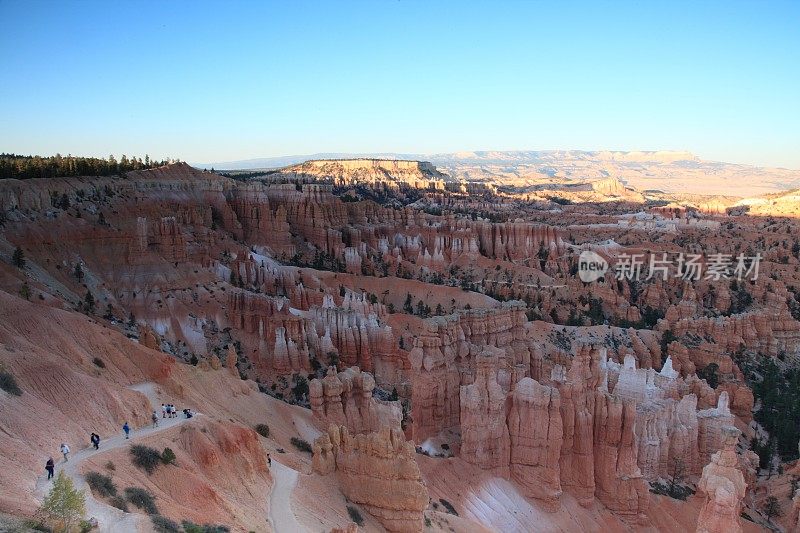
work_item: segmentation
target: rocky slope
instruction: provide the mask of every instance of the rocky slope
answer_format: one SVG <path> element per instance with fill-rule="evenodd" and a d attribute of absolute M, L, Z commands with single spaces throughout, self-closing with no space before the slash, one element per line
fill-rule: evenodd
<path fill-rule="evenodd" d="M 779 432 L 758 408 L 771 400 L 756 386 L 771 364 L 787 376 L 800 357 L 800 309 L 796 221 L 645 204 L 613 177 L 580 185 L 573 193 L 619 197 L 614 201 L 559 204 L 522 199 L 500 192 L 429 187 L 439 174 L 424 164 L 338 161 L 308 164 L 280 177 L 239 181 L 178 164 L 124 176 L 0 182 L 0 367 L 18 382 L 22 395 L 0 392 L 0 485 L 0 511 L 30 516 L 38 504 L 37 479 L 42 463 L 66 440 L 80 447 L 91 431 L 113 436 L 125 420 L 138 429 L 146 425 L 152 406 L 169 399 L 203 414 L 190 424 L 141 437 L 154 448 L 172 447 L 178 462 L 149 476 L 132 466 L 124 448 L 81 464 L 83 472 L 114 462 L 119 486 L 144 486 L 154 493 L 163 516 L 259 531 L 288 522 L 312 530 L 350 527 L 348 504 L 364 515 L 366 530 L 524 531 L 532 519 L 548 530 L 684 530 L 698 526 L 753 528 L 766 522 L 760 513 L 768 471 L 758 466 L 758 442 L 774 437 L 785 454 L 792 434 Z M 614 267 L 632 254 L 643 254 L 645 266 L 655 253 L 761 254 L 760 276 L 755 280 L 625 277 L 585 283 L 577 277 L 579 253 L 597 251 Z M 722 466 L 741 472 L 744 488 L 735 481 L 734 500 L 717 491 Z M 665 494 L 679 467 L 678 486 L 701 494 L 686 501 Z M 278 521 L 263 508 L 271 493 L 283 503 Z M 602 157 L 610 164 L 640 164 L 639 157 Z M 743 437 L 732 448 L 728 427 L 738 427 Z M 281 474 L 263 468 L 267 451 Z M 268 424 L 269 437 L 256 436 L 255 425 Z M 739 520 L 739 510 L 757 522 Z"/>

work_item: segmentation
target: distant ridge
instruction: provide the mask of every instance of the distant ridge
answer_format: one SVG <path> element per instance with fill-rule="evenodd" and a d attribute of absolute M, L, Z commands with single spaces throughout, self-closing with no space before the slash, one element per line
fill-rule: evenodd
<path fill-rule="evenodd" d="M 209 163 L 194 163 L 193 166 L 200 168 L 212 168 L 226 170 L 273 169 L 297 164 L 310 160 L 362 159 L 405 160 L 429 161 L 436 165 L 445 165 L 453 163 L 534 163 L 556 158 L 620 161 L 657 162 L 700 161 L 694 154 L 684 151 L 594 151 L 572 150 L 533 150 L 529 151 L 465 151 L 450 153 L 427 154 L 419 153 L 368 153 L 364 152 L 350 153 L 335 152 L 260 158 Z"/>

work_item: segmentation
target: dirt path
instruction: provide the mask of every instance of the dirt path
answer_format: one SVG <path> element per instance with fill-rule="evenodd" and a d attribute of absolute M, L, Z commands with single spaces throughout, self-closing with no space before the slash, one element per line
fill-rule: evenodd
<path fill-rule="evenodd" d="M 273 459 L 271 469 L 274 481 L 270 497 L 270 513 L 269 520 L 275 533 L 295 533 L 307 530 L 297 520 L 295 515 L 291 507 L 291 494 L 297 482 L 298 472 Z"/>
<path fill-rule="evenodd" d="M 86 518 L 95 517 L 99 523 L 98 532 L 111 532 L 148 530 L 147 526 L 149 522 L 146 516 L 138 513 L 127 513 L 94 498 L 84 478 L 78 471 L 78 467 L 84 459 L 102 454 L 107 451 L 127 446 L 140 439 L 185 423 L 191 423 L 194 419 L 187 419 L 180 416 L 176 418 L 159 419 L 157 427 L 149 426 L 131 431 L 130 438 L 126 439 L 121 429 L 117 435 L 101 440 L 99 450 L 89 447 L 75 451 L 69 454 L 69 460 L 65 463 L 61 455 L 53 456 L 56 461 L 56 476 L 60 470 L 71 478 L 77 489 L 85 491 L 86 501 Z M 150 399 L 151 405 L 159 405 L 160 415 L 160 403 L 156 400 L 155 389 L 152 383 L 145 383 L 129 387 L 144 393 Z M 40 500 L 44 498 L 52 485 L 52 481 L 48 481 L 45 474 L 37 478 L 35 494 Z"/>

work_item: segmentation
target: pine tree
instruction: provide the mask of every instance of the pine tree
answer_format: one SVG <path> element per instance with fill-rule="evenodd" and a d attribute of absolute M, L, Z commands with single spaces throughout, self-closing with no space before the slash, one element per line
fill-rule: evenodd
<path fill-rule="evenodd" d="M 404 303 L 403 308 L 403 309 L 406 313 L 413 314 L 414 310 L 412 304 L 412 297 L 410 293 L 407 293 L 407 296 Z"/>
<path fill-rule="evenodd" d="M 88 313 L 94 313 L 96 304 L 95 298 L 93 296 L 90 291 L 87 290 L 84 300 L 85 305 Z"/>
<path fill-rule="evenodd" d="M 69 532 L 79 522 L 86 512 L 84 492 L 76 490 L 72 481 L 62 470 L 58 474 L 54 480 L 53 487 L 43 501 L 39 511 L 46 521 L 53 525 L 55 531 Z"/>
<path fill-rule="evenodd" d="M 762 510 L 768 521 L 771 522 L 773 517 L 780 517 L 782 514 L 780 504 L 775 496 L 769 496 L 764 502 Z"/>
<path fill-rule="evenodd" d="M 17 267 L 21 269 L 25 267 L 26 262 L 23 250 L 18 246 L 14 251 L 12 257 L 12 263 Z"/>

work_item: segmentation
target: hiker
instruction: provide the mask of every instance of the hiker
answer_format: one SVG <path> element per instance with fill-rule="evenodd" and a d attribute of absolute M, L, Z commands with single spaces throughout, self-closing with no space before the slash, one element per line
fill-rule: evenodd
<path fill-rule="evenodd" d="M 129 439 L 130 428 L 127 421 L 126 421 L 122 428 L 125 434 L 125 438 L 128 439 Z"/>
<path fill-rule="evenodd" d="M 190 409 L 187 408 L 182 410 L 186 418 L 189 419 L 193 417 L 193 415 Z"/>
<path fill-rule="evenodd" d="M 60 450 L 64 457 L 64 461 L 67 462 L 68 460 L 68 454 L 70 453 L 70 449 L 68 445 L 66 443 L 62 443 L 60 449 Z"/>
<path fill-rule="evenodd" d="M 46 464 L 46 468 L 45 466 L 48 475 L 47 479 L 49 480 L 54 477 L 54 461 L 52 457 L 51 457 L 47 460 Z"/>
<path fill-rule="evenodd" d="M 100 449 L 99 448 L 100 437 L 96 433 L 92 433 L 90 438 L 91 442 L 95 449 L 96 450 Z"/>
<path fill-rule="evenodd" d="M 270 454 L 267 454 L 268 467 L 272 468 L 271 467 L 271 459 Z"/>
<path fill-rule="evenodd" d="M 152 416 L 153 428 L 158 427 L 158 418 L 157 413 L 154 409 Z"/>
<path fill-rule="evenodd" d="M 162 407 L 162 418 L 166 418 L 168 410 L 166 404 L 162 403 L 161 409 Z"/>
<path fill-rule="evenodd" d="M 177 413 L 174 404 L 169 404 L 170 417 L 173 418 L 177 417 Z"/>

